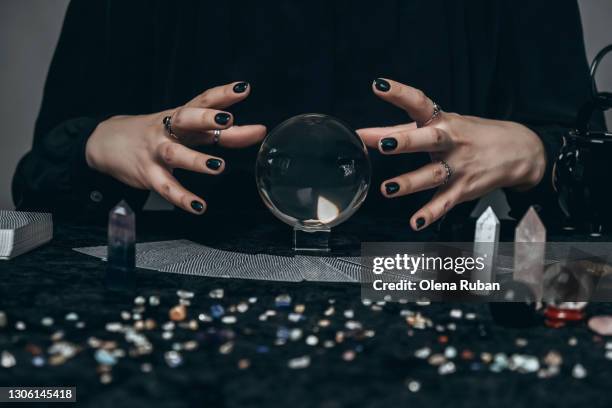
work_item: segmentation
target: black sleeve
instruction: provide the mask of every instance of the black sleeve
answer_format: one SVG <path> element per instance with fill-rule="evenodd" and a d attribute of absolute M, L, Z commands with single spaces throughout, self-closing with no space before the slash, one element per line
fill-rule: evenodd
<path fill-rule="evenodd" d="M 552 183 L 552 169 L 562 144 L 562 138 L 574 125 L 578 109 L 590 98 L 590 80 L 584 45 L 579 9 L 576 0 L 519 0 L 503 1 L 500 16 L 501 37 L 495 95 L 497 113 L 503 119 L 521 123 L 533 130 L 541 139 L 546 150 L 547 160 L 546 172 L 540 184 L 527 192 L 518 192 L 512 189 L 505 189 L 514 218 L 521 218 L 529 205 L 541 206 L 543 217 L 557 222 L 561 214 Z M 603 115 L 596 115 L 593 119 L 592 128 L 605 128 Z"/>
<path fill-rule="evenodd" d="M 12 185 L 13 199 L 18 210 L 42 210 L 73 217 L 81 215 L 96 216 L 105 213 L 122 198 L 128 200 L 135 209 L 140 208 L 146 198 L 147 192 L 130 188 L 111 178 L 91 170 L 85 162 L 85 146 L 89 137 L 101 121 L 112 115 L 113 111 L 104 97 L 101 89 L 104 85 L 105 69 L 104 60 L 108 53 L 107 21 L 106 1 L 93 1 L 73 0 L 69 5 L 60 37 L 48 74 L 41 107 L 36 124 L 32 148 L 18 164 Z"/>

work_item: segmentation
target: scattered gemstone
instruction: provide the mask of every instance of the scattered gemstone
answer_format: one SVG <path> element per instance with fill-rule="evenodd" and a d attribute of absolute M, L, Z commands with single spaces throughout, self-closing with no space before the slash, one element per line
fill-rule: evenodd
<path fill-rule="evenodd" d="M 13 354 L 6 350 L 1 353 L 0 358 L 0 365 L 4 368 L 10 368 L 15 366 L 16 364 L 16 359 Z"/>
<path fill-rule="evenodd" d="M 422 359 L 426 359 L 430 356 L 431 352 L 431 349 L 427 347 L 422 348 L 418 349 L 417 349 L 414 354 L 416 358 Z"/>
<path fill-rule="evenodd" d="M 34 356 L 32 359 L 32 365 L 36 367 L 40 367 L 44 366 L 46 361 L 45 361 L 44 357 L 40 356 Z"/>
<path fill-rule="evenodd" d="M 211 316 L 207 314 L 203 313 L 200 313 L 198 316 L 198 320 L 202 321 L 203 322 L 210 322 L 213 320 Z"/>
<path fill-rule="evenodd" d="M 210 311 L 213 318 L 218 318 L 224 315 L 225 311 L 222 305 L 218 304 L 215 304 L 210 307 Z"/>
<path fill-rule="evenodd" d="M 445 348 L 444 354 L 446 358 L 450 359 L 454 359 L 457 355 L 457 351 L 455 347 L 449 346 Z"/>
<path fill-rule="evenodd" d="M 244 302 L 242 302 L 237 305 L 236 310 L 240 313 L 245 313 L 249 308 L 248 303 Z"/>
<path fill-rule="evenodd" d="M 17 321 L 15 324 L 16 331 L 17 330 L 22 331 L 26 330 L 26 324 L 22 321 Z"/>
<path fill-rule="evenodd" d="M 79 315 L 73 312 L 72 313 L 68 313 L 66 316 L 66 320 L 70 321 L 74 321 L 79 319 Z"/>
<path fill-rule="evenodd" d="M 455 364 L 451 361 L 441 364 L 438 368 L 438 373 L 441 375 L 447 375 L 455 372 L 456 368 Z"/>
<path fill-rule="evenodd" d="M 107 365 L 111 366 L 116 364 L 117 360 L 115 356 L 108 351 L 104 349 L 99 349 L 95 352 L 94 356 L 96 360 L 99 364 Z"/>
<path fill-rule="evenodd" d="M 209 292 L 209 297 L 213 299 L 222 299 L 224 296 L 224 289 L 220 288 L 216 288 L 218 289 L 214 289 Z"/>
<path fill-rule="evenodd" d="M 604 336 L 612 336 L 612 316 L 596 316 L 589 319 L 588 324 L 589 328 L 599 335 Z"/>
<path fill-rule="evenodd" d="M 238 367 L 240 370 L 244 370 L 249 368 L 250 366 L 250 360 L 248 359 L 240 359 L 238 362 Z"/>
<path fill-rule="evenodd" d="M 169 317 L 171 320 L 176 322 L 185 320 L 185 319 L 187 315 L 187 310 L 185 306 L 183 305 L 178 305 L 170 309 L 169 313 Z"/>
<path fill-rule="evenodd" d="M 462 310 L 458 309 L 452 309 L 450 312 L 450 317 L 456 319 L 461 319 L 463 315 L 463 314 Z"/>
<path fill-rule="evenodd" d="M 572 370 L 572 376 L 577 379 L 582 379 L 586 377 L 587 375 L 587 371 L 584 366 L 580 364 L 575 364 Z"/>
<path fill-rule="evenodd" d="M 142 296 L 137 296 L 134 300 L 134 304 L 137 305 L 144 305 L 146 303 L 146 299 Z"/>
<path fill-rule="evenodd" d="M 41 324 L 46 327 L 52 326 L 54 323 L 54 319 L 51 317 L 43 317 L 41 320 Z"/>
<path fill-rule="evenodd" d="M 311 361 L 310 356 L 302 356 L 300 357 L 294 358 L 289 360 L 288 363 L 288 367 L 291 369 L 302 369 L 306 368 L 310 365 Z"/>
<path fill-rule="evenodd" d="M 354 360 L 356 355 L 355 351 L 351 350 L 347 350 L 343 353 L 342 358 L 343 360 L 349 362 Z"/>
<path fill-rule="evenodd" d="M 522 338 L 517 338 L 515 341 L 515 345 L 518 347 L 523 347 L 527 346 L 528 342 L 526 339 Z"/>
<path fill-rule="evenodd" d="M 221 345 L 219 349 L 219 353 L 224 354 L 228 354 L 232 352 L 233 351 L 234 343 L 230 341 Z"/>
<path fill-rule="evenodd" d="M 227 316 L 223 316 L 221 320 L 223 324 L 234 324 L 238 321 L 237 320 L 236 316 L 230 315 L 225 315 Z"/>
<path fill-rule="evenodd" d="M 315 346 L 317 345 L 319 341 L 318 337 L 314 336 L 315 335 L 310 335 L 306 337 L 306 344 L 310 346 Z"/>
<path fill-rule="evenodd" d="M 110 384 L 112 381 L 112 375 L 109 373 L 102 373 L 100 377 L 100 382 L 103 384 Z"/>
<path fill-rule="evenodd" d="M 286 294 L 280 294 L 282 295 L 278 295 L 275 299 L 275 306 L 278 307 L 289 307 L 291 304 L 292 299 L 290 295 Z"/>
<path fill-rule="evenodd" d="M 165 358 L 166 363 L 169 367 L 174 368 L 179 366 L 183 363 L 183 359 L 180 353 L 176 351 L 172 350 L 171 351 L 167 351 L 164 355 L 164 360 Z"/>
<path fill-rule="evenodd" d="M 414 393 L 418 392 L 421 388 L 421 385 L 419 381 L 413 380 L 407 380 L 406 382 L 406 386 L 408 389 L 410 391 Z"/>
<path fill-rule="evenodd" d="M 157 306 L 160 304 L 160 300 L 159 296 L 154 295 L 150 295 L 152 296 L 149 296 L 149 305 L 152 306 Z M 147 364 L 146 362 L 145 364 Z"/>

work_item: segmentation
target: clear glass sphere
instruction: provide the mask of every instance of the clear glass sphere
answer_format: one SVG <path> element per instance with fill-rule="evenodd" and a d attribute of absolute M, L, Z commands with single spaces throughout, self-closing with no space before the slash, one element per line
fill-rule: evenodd
<path fill-rule="evenodd" d="M 346 220 L 358 209 L 365 199 L 369 188 L 371 171 L 367 149 L 359 136 L 342 122 L 332 117 L 321 114 L 303 114 L 289 119 L 279 125 L 268 134 L 259 151 L 256 164 L 256 180 L 259 192 L 266 205 L 276 217 L 297 229 L 311 231 L 327 229 L 337 225 Z"/>

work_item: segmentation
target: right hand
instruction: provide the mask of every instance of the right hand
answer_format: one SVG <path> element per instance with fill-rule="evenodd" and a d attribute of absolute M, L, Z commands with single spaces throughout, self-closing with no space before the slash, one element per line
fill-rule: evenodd
<path fill-rule="evenodd" d="M 219 175 L 225 169 L 225 162 L 220 158 L 200 153 L 186 146 L 213 144 L 213 129 L 224 129 L 219 140 L 221 146 L 231 148 L 242 148 L 258 143 L 265 137 L 266 128 L 262 125 L 233 126 L 234 119 L 231 114 L 217 110 L 226 108 L 246 98 L 250 92 L 250 85 L 244 82 L 237 82 L 226 85 L 212 88 L 199 95 L 181 107 L 153 114 L 133 116 L 116 116 L 100 123 L 88 140 L 86 147 L 86 159 L 89 167 L 113 177 L 126 184 L 136 188 L 154 190 L 172 204 L 194 214 L 202 214 L 206 208 L 205 201 L 183 187 L 172 175 L 174 167 L 212 175 Z M 177 138 L 171 137 L 164 128 L 163 119 L 167 116 L 172 116 L 171 127 Z"/>

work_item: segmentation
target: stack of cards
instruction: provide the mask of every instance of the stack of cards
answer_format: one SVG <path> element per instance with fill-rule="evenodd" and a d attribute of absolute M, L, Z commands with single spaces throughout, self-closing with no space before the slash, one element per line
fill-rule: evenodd
<path fill-rule="evenodd" d="M 53 224 L 51 214 L 0 210 L 0 259 L 7 260 L 29 251 L 50 241 L 53 236 Z"/>
<path fill-rule="evenodd" d="M 305 281 L 344 282 L 360 282 L 360 257 L 335 258 L 331 257 L 299 256 L 291 257 L 265 254 L 251 254 L 220 250 L 184 240 L 143 243 L 136 245 L 136 267 L 166 272 L 221 278 L 231 278 L 294 282 Z M 74 249 L 82 253 L 104 259 L 106 255 L 106 246 L 81 248 Z"/>

